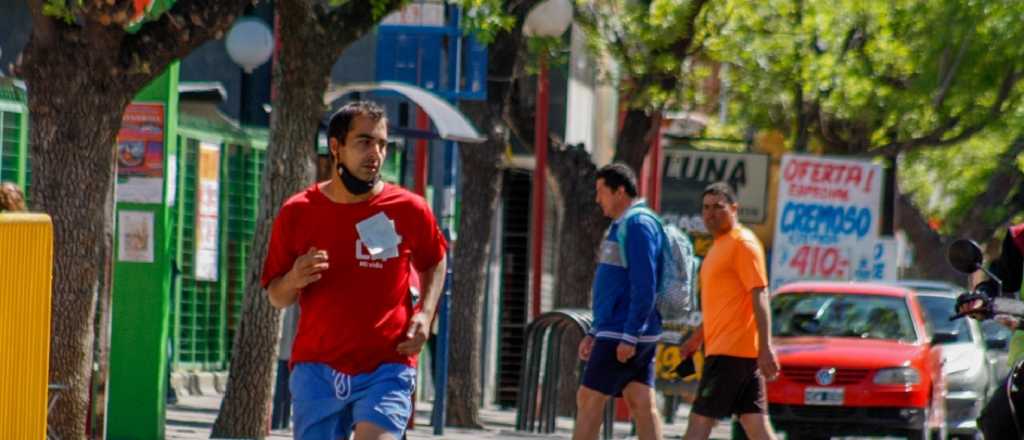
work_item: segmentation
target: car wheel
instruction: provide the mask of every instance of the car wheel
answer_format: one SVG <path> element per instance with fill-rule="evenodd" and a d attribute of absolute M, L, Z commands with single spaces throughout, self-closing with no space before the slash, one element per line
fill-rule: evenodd
<path fill-rule="evenodd" d="M 805 435 L 795 434 L 797 435 L 787 433 L 787 439 L 790 440 L 829 440 L 832 438 L 828 436 L 812 435 Z"/>
<path fill-rule="evenodd" d="M 798 430 L 789 430 L 785 431 L 787 440 L 830 440 L 832 436 L 802 432 Z"/>
<path fill-rule="evenodd" d="M 908 432 L 906 436 L 908 440 L 945 440 L 946 436 L 942 429 L 936 428 L 934 429 L 912 430 Z"/>
<path fill-rule="evenodd" d="M 907 432 L 906 437 L 909 440 L 929 440 L 928 431 L 926 430 L 911 430 Z"/>

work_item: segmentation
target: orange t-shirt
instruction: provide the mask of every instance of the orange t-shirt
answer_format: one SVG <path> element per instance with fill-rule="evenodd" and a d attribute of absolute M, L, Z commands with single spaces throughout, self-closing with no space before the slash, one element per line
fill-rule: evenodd
<path fill-rule="evenodd" d="M 748 358 L 758 358 L 758 332 L 753 308 L 751 290 L 768 286 L 763 246 L 753 232 L 743 226 L 737 226 L 727 234 L 716 238 L 704 260 L 700 271 L 701 297 L 705 351 L 707 355 L 724 355 Z"/>

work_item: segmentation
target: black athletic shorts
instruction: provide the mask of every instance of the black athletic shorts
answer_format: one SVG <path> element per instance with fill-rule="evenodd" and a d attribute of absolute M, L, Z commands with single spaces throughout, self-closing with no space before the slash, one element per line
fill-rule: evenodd
<path fill-rule="evenodd" d="M 617 339 L 595 338 L 589 359 L 586 364 L 582 379 L 582 385 L 608 396 L 621 397 L 624 389 L 632 382 L 638 382 L 653 388 L 655 383 L 655 365 L 656 343 L 637 343 L 635 355 L 625 363 L 619 362 L 617 358 L 617 348 L 621 341 Z"/>
<path fill-rule="evenodd" d="M 720 419 L 732 416 L 753 413 L 767 414 L 764 378 L 758 368 L 756 359 L 719 355 L 712 355 L 707 357 L 704 363 L 697 396 L 692 408 L 694 413 L 711 418 Z"/>

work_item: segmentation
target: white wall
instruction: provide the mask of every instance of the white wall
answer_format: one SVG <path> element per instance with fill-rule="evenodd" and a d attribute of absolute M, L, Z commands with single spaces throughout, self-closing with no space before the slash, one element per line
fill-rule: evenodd
<path fill-rule="evenodd" d="M 574 24 L 571 30 L 570 60 L 567 93 L 565 141 L 570 144 L 583 143 L 597 166 L 601 166 L 610 162 L 614 153 L 614 149 L 618 115 L 618 92 L 616 87 L 603 79 L 599 71 L 608 71 L 608 61 L 595 58 L 588 50 L 582 29 Z"/>

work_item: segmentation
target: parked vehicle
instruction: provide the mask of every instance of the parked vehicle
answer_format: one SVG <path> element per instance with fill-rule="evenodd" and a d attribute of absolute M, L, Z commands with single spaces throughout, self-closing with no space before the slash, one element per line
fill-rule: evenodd
<path fill-rule="evenodd" d="M 946 384 L 945 406 L 947 431 L 953 437 L 974 439 L 980 434 L 977 424 L 977 419 L 988 397 L 999 383 L 995 371 L 996 359 L 990 362 L 978 321 L 961 319 L 953 321 L 949 319 L 954 313 L 957 295 L 962 292 L 950 291 L 918 291 L 918 299 L 924 310 L 930 334 L 941 351 L 943 360 L 942 371 Z"/>
<path fill-rule="evenodd" d="M 781 366 L 781 375 L 767 386 L 771 420 L 776 429 L 787 433 L 789 439 L 826 439 L 832 436 L 863 435 L 897 435 L 914 439 L 945 438 L 944 401 L 945 386 L 941 369 L 941 351 L 930 343 L 922 308 L 915 294 L 909 289 L 881 284 L 821 282 L 800 282 L 783 286 L 773 297 L 771 303 L 773 318 L 772 335 Z"/>
<path fill-rule="evenodd" d="M 987 355 L 993 368 L 993 377 L 997 382 L 1002 383 L 1004 378 L 1006 378 L 1010 371 L 1010 366 L 1008 362 L 1008 354 L 1009 342 L 1013 332 L 1006 327 L 995 321 L 990 320 L 981 322 L 980 324 L 987 349 Z"/>
<path fill-rule="evenodd" d="M 1024 362 L 1017 362 L 992 394 L 978 422 L 979 428 L 985 438 L 1024 438 L 1024 411 L 1019 410 L 1024 407 Z M 1024 320 L 1024 303 L 1016 297 L 989 296 L 989 290 L 972 290 L 961 295 L 957 299 L 956 316 L 969 316 L 973 319 L 989 320 L 1001 314 L 1019 320 Z M 982 250 L 978 244 L 970 240 L 961 239 L 953 242 L 947 250 L 947 259 L 957 271 L 970 275 L 980 271 L 984 272 L 995 285 L 991 292 L 1001 292 L 1003 288 L 1001 279 L 984 267 Z"/>
<path fill-rule="evenodd" d="M 1008 374 L 1010 369 L 1008 362 L 1008 345 L 1012 332 L 1004 326 L 994 321 L 984 321 L 979 323 L 984 344 L 986 348 L 986 356 L 991 367 L 991 377 L 993 382 L 1001 383 Z M 955 297 L 967 290 L 963 287 L 940 281 L 920 280 L 900 280 L 897 284 L 923 293 L 942 292 L 951 293 Z M 967 320 L 973 322 L 977 321 Z"/>

